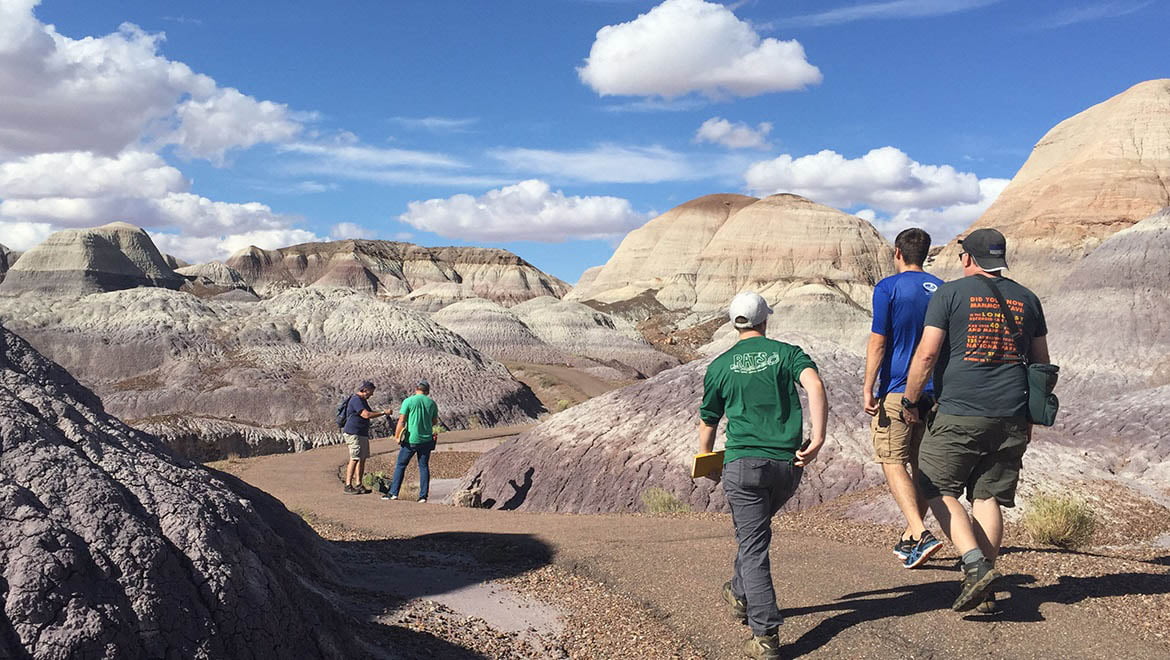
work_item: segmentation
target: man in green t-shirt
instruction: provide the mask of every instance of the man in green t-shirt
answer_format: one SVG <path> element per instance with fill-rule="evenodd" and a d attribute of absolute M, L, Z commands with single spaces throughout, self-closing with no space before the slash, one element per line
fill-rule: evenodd
<path fill-rule="evenodd" d="M 417 455 L 420 477 L 419 495 L 418 502 L 426 503 L 429 492 L 429 455 L 436 445 L 435 426 L 438 422 L 438 406 L 429 396 L 430 386 L 429 381 L 421 380 L 416 386 L 415 394 L 403 401 L 400 410 L 400 416 L 396 426 L 395 437 L 401 445 L 390 489 L 383 499 L 397 500 L 399 492 L 406 469 L 411 457 Z M 402 442 L 405 432 L 406 441 Z"/>
<path fill-rule="evenodd" d="M 735 616 L 749 625 L 754 635 L 744 643 L 744 652 L 751 658 L 779 658 L 778 628 L 782 621 L 771 576 L 769 553 L 772 517 L 797 489 L 803 468 L 815 459 L 824 442 L 828 406 L 825 390 L 814 363 L 800 347 L 766 338 L 767 318 L 773 311 L 759 294 L 747 292 L 737 295 L 729 306 L 729 317 L 740 335 L 737 344 L 710 363 L 705 376 L 703 401 L 700 408 L 699 453 L 712 452 L 719 420 L 727 416 L 723 485 L 732 516 L 738 547 L 733 578 L 723 586 L 723 596 Z M 798 382 L 808 393 L 812 438 L 803 446 L 803 418 L 797 387 Z"/>

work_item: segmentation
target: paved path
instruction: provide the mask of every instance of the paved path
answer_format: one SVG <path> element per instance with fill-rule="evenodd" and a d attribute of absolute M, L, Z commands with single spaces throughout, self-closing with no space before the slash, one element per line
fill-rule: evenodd
<path fill-rule="evenodd" d="M 389 539 L 407 539 L 447 532 L 527 536 L 551 548 L 553 563 L 593 578 L 641 602 L 715 658 L 732 658 L 747 629 L 729 620 L 717 597 L 730 569 L 734 551 L 730 522 L 726 517 L 662 517 L 619 515 L 558 515 L 463 509 L 436 504 L 384 501 L 374 496 L 343 496 L 337 476 L 345 448 L 327 447 L 307 452 L 252 458 L 235 472 L 245 480 L 281 499 L 289 508 Z M 822 539 L 786 534 L 773 541 L 773 561 L 779 600 L 788 620 L 781 633 L 785 656 L 860 658 L 1097 658 L 1152 657 L 1152 651 L 1093 615 L 1091 609 L 1059 602 L 1066 599 L 1053 587 L 1016 586 L 1009 614 L 994 622 L 965 619 L 947 609 L 956 592 L 958 573 L 937 561 L 927 570 L 905 571 L 897 565 L 888 551 Z M 375 440 L 374 452 L 394 450 L 390 440 Z M 473 440 L 474 432 L 445 435 L 450 440 Z"/>

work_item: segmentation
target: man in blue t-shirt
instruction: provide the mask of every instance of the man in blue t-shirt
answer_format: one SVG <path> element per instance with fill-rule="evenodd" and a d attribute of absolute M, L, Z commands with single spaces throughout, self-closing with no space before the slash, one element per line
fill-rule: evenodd
<path fill-rule="evenodd" d="M 881 464 L 891 493 L 908 523 L 894 550 L 906 568 L 916 568 L 942 546 L 924 526 L 926 503 L 906 466 L 916 475 L 918 468 L 918 454 L 925 428 L 923 423 L 907 424 L 902 420 L 903 397 L 911 358 L 923 332 L 925 313 L 932 295 L 944 281 L 922 270 L 931 244 L 931 237 L 922 229 L 910 228 L 896 236 L 894 258 L 897 274 L 881 280 L 875 288 L 873 296 L 873 317 L 862 397 L 865 412 L 874 417 L 871 426 L 876 461 Z M 930 402 L 925 399 L 919 402 L 929 408 Z M 926 392 L 931 393 L 929 383 Z"/>
<path fill-rule="evenodd" d="M 369 437 L 370 419 L 386 415 L 388 411 L 375 412 L 369 407 L 368 400 L 375 390 L 375 385 L 369 381 L 365 381 L 359 387 L 356 393 L 351 395 L 346 405 L 346 414 L 343 435 L 349 450 L 350 459 L 347 465 L 345 483 L 343 490 L 344 494 L 367 494 L 372 492 L 363 486 L 364 466 L 370 454 Z"/>

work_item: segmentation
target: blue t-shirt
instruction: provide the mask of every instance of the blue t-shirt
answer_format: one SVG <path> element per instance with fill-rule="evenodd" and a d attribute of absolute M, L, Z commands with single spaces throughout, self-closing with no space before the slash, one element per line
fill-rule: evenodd
<path fill-rule="evenodd" d="M 347 434 L 363 436 L 369 436 L 370 420 L 362 417 L 361 414 L 362 410 L 372 411 L 366 400 L 359 396 L 355 395 L 351 395 L 347 407 L 347 414 L 346 423 L 343 430 Z"/>
<path fill-rule="evenodd" d="M 879 398 L 891 392 L 898 393 L 904 392 L 911 358 L 922 336 L 927 307 L 933 293 L 943 284 L 942 280 L 928 273 L 916 271 L 908 271 L 883 279 L 876 285 L 873 296 L 873 319 L 871 331 L 886 337 L 886 348 L 879 372 L 879 385 L 877 394 Z M 928 381 L 924 393 L 933 394 L 932 383 Z"/>

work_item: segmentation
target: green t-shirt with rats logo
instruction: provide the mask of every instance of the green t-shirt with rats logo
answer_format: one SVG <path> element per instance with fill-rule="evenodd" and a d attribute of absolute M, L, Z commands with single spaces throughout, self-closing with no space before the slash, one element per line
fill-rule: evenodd
<path fill-rule="evenodd" d="M 800 375 L 806 368 L 817 369 L 813 361 L 800 347 L 763 337 L 753 337 L 741 340 L 711 363 L 706 371 L 700 417 L 705 424 L 715 427 L 723 416 L 727 417 L 724 463 L 747 457 L 766 458 L 785 461 L 793 459 L 803 440 L 803 415 L 797 387 Z"/>

